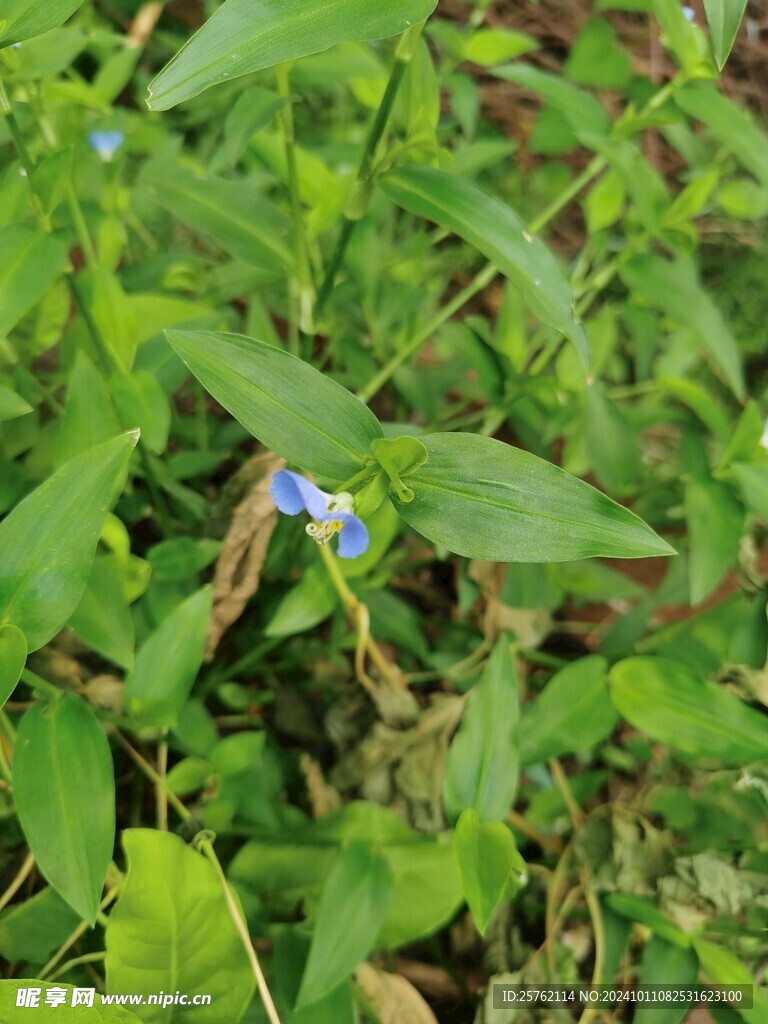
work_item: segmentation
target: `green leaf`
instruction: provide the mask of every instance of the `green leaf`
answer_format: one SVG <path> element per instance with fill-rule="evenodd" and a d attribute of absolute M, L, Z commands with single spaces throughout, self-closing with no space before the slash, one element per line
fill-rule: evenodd
<path fill-rule="evenodd" d="M 267 125 L 289 100 L 259 86 L 253 86 L 241 94 L 225 120 L 225 144 L 228 161 L 234 166 L 246 150 L 251 139 L 259 130 Z"/>
<path fill-rule="evenodd" d="M 667 260 L 655 254 L 645 254 L 626 262 L 620 272 L 621 278 L 628 287 L 640 294 L 679 325 L 688 327 L 695 332 L 714 365 L 720 372 L 725 382 L 738 398 L 744 395 L 743 367 L 738 347 L 720 311 L 700 282 L 693 263 L 688 257 L 678 256 L 673 260 Z"/>
<path fill-rule="evenodd" d="M 762 988 L 756 984 L 755 979 L 749 970 L 737 956 L 728 949 L 697 936 L 693 938 L 692 943 L 698 957 L 702 971 L 714 983 L 721 986 L 744 985 L 752 986 L 753 994 L 753 1006 L 749 1009 L 739 1007 L 739 1012 L 747 1024 L 763 1024 L 768 1017 L 768 996 Z"/>
<path fill-rule="evenodd" d="M 467 902 L 479 932 L 484 935 L 492 915 L 507 890 L 511 878 L 517 882 L 516 889 L 525 880 L 527 873 L 525 864 L 517 850 L 514 838 L 509 828 L 501 822 L 482 823 L 476 811 L 468 808 L 461 814 L 456 828 L 455 843 Z"/>
<path fill-rule="evenodd" d="M 428 539 L 466 557 L 495 561 L 530 562 L 566 561 L 597 556 L 636 557 L 674 554 L 673 550 L 633 513 L 613 502 L 602 493 L 534 455 L 481 435 L 437 433 L 422 436 L 430 460 L 405 482 L 415 491 L 415 499 L 408 504 L 391 497 L 402 518 Z"/>
<path fill-rule="evenodd" d="M 33 411 L 33 407 L 13 390 L 4 386 L 0 385 L 0 422 L 6 422 L 28 414 Z"/>
<path fill-rule="evenodd" d="M 81 271 L 77 277 L 83 301 L 96 328 L 108 347 L 115 363 L 125 371 L 130 371 L 139 341 L 139 326 L 135 311 L 117 276 L 103 266 L 96 269 Z"/>
<path fill-rule="evenodd" d="M 422 838 L 413 837 L 410 841 L 388 844 L 381 849 L 389 865 L 393 881 L 388 911 L 376 944 L 386 948 L 395 949 L 435 934 L 452 920 L 462 900 L 461 878 L 452 834 L 446 832 L 426 841 Z"/>
<path fill-rule="evenodd" d="M 0 22 L 0 47 L 2 47 L 40 35 L 63 24 L 81 5 L 84 0 L 4 0 L 2 11 L 3 18 Z"/>
<path fill-rule="evenodd" d="M 44 294 L 57 278 L 64 267 L 67 256 L 67 245 L 62 239 L 41 233 L 33 228 L 23 224 L 12 224 L 0 230 L 0 336 L 6 335 Z"/>
<path fill-rule="evenodd" d="M 293 257 L 290 220 L 258 188 L 246 181 L 229 181 L 217 178 L 200 178 L 183 167 L 175 166 L 169 175 L 167 165 L 150 165 L 141 179 L 160 205 L 188 227 L 207 236 L 228 253 L 243 262 L 281 274 L 292 265 Z"/>
<path fill-rule="evenodd" d="M 543 321 L 566 335 L 574 345 L 585 368 L 590 368 L 589 342 L 583 327 L 575 316 L 570 288 L 552 253 L 541 241 L 528 233 L 523 223 L 510 207 L 472 183 L 453 174 L 423 166 L 410 166 L 386 175 L 381 184 L 386 196 L 409 212 L 434 222 L 455 233 L 474 246 L 498 267 L 523 293 L 531 311 Z"/>
<path fill-rule="evenodd" d="M 484 67 L 498 65 L 539 48 L 539 44 L 535 38 L 520 32 L 503 29 L 480 29 L 472 34 L 464 45 L 463 58 Z"/>
<path fill-rule="evenodd" d="M 505 818 L 515 798 L 518 782 L 520 740 L 518 733 L 519 703 L 519 682 L 507 641 L 502 637 L 497 641 L 481 677 L 470 693 L 461 724 L 450 746 L 444 779 L 443 796 L 447 818 L 453 821 L 467 808 L 477 811 L 480 821 L 499 821 Z"/>
<path fill-rule="evenodd" d="M 304 632 L 312 628 L 330 616 L 340 601 L 334 589 L 328 585 L 327 573 L 316 566 L 310 566 L 304 573 L 300 581 L 287 592 L 277 605 L 264 631 L 265 637 L 278 637 L 289 636 Z"/>
<path fill-rule="evenodd" d="M 673 985 L 684 989 L 694 987 L 698 979 L 699 965 L 698 958 L 691 948 L 683 948 L 658 936 L 654 935 L 646 945 L 643 954 L 638 985 Z M 687 1016 L 690 1009 L 690 1002 L 682 1002 L 676 1005 L 647 1007 L 639 1006 L 635 1012 L 633 1024 L 680 1024 Z"/>
<path fill-rule="evenodd" d="M 135 630 L 130 608 L 125 596 L 123 580 L 111 560 L 97 557 L 80 603 L 70 618 L 68 625 L 78 638 L 98 653 L 122 668 L 130 670 L 134 663 Z"/>
<path fill-rule="evenodd" d="M 209 539 L 194 540 L 189 537 L 179 537 L 158 543 L 148 550 L 146 556 L 151 568 L 153 580 L 172 583 L 179 583 L 196 577 L 198 573 L 209 566 L 220 555 L 222 548 L 222 542 Z"/>
<path fill-rule="evenodd" d="M 31 651 L 37 650 L 58 633 L 78 606 L 90 575 L 98 539 L 117 484 L 127 465 L 138 435 L 132 431 L 76 456 L 22 501 L 0 524 L 0 624 L 10 622 L 24 631 Z"/>
<path fill-rule="evenodd" d="M 737 157 L 741 164 L 755 176 L 764 186 L 768 187 L 768 140 L 763 129 L 750 114 L 723 95 L 712 82 L 697 81 L 689 83 L 674 92 L 675 102 L 684 112 L 702 122 L 722 146 Z"/>
<path fill-rule="evenodd" d="M 388 863 L 392 879 L 392 889 L 387 914 L 376 944 L 386 948 L 397 948 L 432 934 L 451 920 L 462 901 L 461 880 L 451 832 L 427 837 L 408 828 L 391 811 L 375 804 L 354 801 L 306 826 L 251 840 L 241 848 L 231 864 L 231 878 L 244 884 L 274 905 L 289 913 L 308 896 L 315 899 L 341 844 L 360 839 L 376 842 Z"/>
<path fill-rule="evenodd" d="M 623 177 L 614 169 L 609 169 L 591 189 L 584 200 L 584 210 L 590 236 L 616 223 L 624 208 L 627 196 L 627 192 Z"/>
<path fill-rule="evenodd" d="M 223 1020 L 237 1024 L 251 1000 L 254 986 L 248 958 L 228 907 L 215 867 L 173 834 L 146 829 L 129 829 L 123 832 L 123 844 L 128 861 L 128 872 L 123 890 L 110 916 L 106 932 L 106 954 L 107 990 L 112 994 L 186 993 L 188 997 L 200 994 L 211 995 L 211 1004 L 186 1009 L 182 1018 L 192 1024 L 219 1024 Z M 144 1006 L 136 1011 L 147 1024 L 169 1024 L 180 1019 L 178 1007 Z"/>
<path fill-rule="evenodd" d="M 704 5 L 710 32 L 713 51 L 718 70 L 722 71 L 733 46 L 734 41 L 741 23 L 746 6 L 746 0 L 704 0 Z"/>
<path fill-rule="evenodd" d="M 717 758 L 736 764 L 747 761 L 768 759 L 768 736 L 764 716 L 748 707 L 722 687 L 699 678 L 683 665 L 667 658 L 640 656 L 620 661 L 611 670 L 609 677 L 611 696 L 618 710 L 629 723 L 654 739 L 692 756 Z"/>
<path fill-rule="evenodd" d="M 125 680 L 123 700 L 126 713 L 144 726 L 170 728 L 176 725 L 181 710 L 188 697 L 203 660 L 212 605 L 212 589 L 207 585 L 192 595 L 171 612 L 156 631 L 148 638 L 137 655 L 134 669 Z"/>
<path fill-rule="evenodd" d="M 80 918 L 52 887 L 47 887 L 31 897 L 4 910 L 0 919 L 0 954 L 9 962 L 29 961 L 39 964 L 45 964 L 52 953 L 60 947 L 80 923 Z"/>
<path fill-rule="evenodd" d="M 14 625 L 0 626 L 0 710 L 4 706 L 17 685 L 26 662 L 28 652 L 26 638 L 23 632 Z"/>
<path fill-rule="evenodd" d="M 594 96 L 572 85 L 560 77 L 526 65 L 512 65 L 493 70 L 495 76 L 538 94 L 565 119 L 576 136 L 607 136 L 611 127 L 611 120 L 604 108 Z"/>
<path fill-rule="evenodd" d="M 380 424 L 367 407 L 345 389 L 304 362 L 273 346 L 238 335 L 202 332 L 170 331 L 165 333 L 172 346 L 207 390 L 256 437 L 269 448 L 303 469 L 342 481 L 358 472 L 370 455 L 371 442 L 383 436 Z"/>
<path fill-rule="evenodd" d="M 651 902 L 646 898 L 629 893 L 615 892 L 609 894 L 606 899 L 608 906 L 617 913 L 633 921 L 639 922 L 649 928 L 657 935 L 665 939 L 670 943 L 681 948 L 688 948 L 692 944 L 689 934 L 674 924 Z"/>
<path fill-rule="evenodd" d="M 749 508 L 763 520 L 768 522 L 768 466 L 736 463 L 732 468 L 744 499 Z"/>
<path fill-rule="evenodd" d="M 79 350 L 69 379 L 64 413 L 59 423 L 59 427 L 54 444 L 55 466 L 61 466 L 74 456 L 117 435 L 122 429 L 104 379 L 88 357 Z"/>
<path fill-rule="evenodd" d="M 616 32 L 612 25 L 604 18 L 596 17 L 587 22 L 573 41 L 565 68 L 567 76 L 573 81 L 598 89 L 622 88 L 632 76 L 632 63 L 629 54 L 618 45 Z"/>
<path fill-rule="evenodd" d="M 171 408 L 169 400 L 160 383 L 150 371 L 139 370 L 129 374 L 116 374 L 111 378 L 110 387 L 114 403 L 126 426 L 140 429 L 143 443 L 150 452 L 157 455 L 163 454 L 167 445 L 171 424 Z"/>
<path fill-rule="evenodd" d="M 393 439 L 379 439 L 372 442 L 371 449 L 373 456 L 386 473 L 392 487 L 402 502 L 413 501 L 413 492 L 402 483 L 401 476 L 416 472 L 428 459 L 428 454 L 422 442 L 411 436 L 403 436 Z"/>
<path fill-rule="evenodd" d="M 701 31 L 687 19 L 678 0 L 653 0 L 652 9 L 661 30 L 662 42 L 675 58 L 688 77 L 696 77 L 713 71 L 705 50 L 706 45 Z"/>
<path fill-rule="evenodd" d="M 115 787 L 112 760 L 108 743 L 90 707 L 79 697 L 67 693 L 51 708 L 36 703 L 23 717 L 19 725 L 13 763 L 13 789 L 18 816 L 30 849 L 43 875 L 83 919 L 94 925 L 107 872 L 113 853 L 115 826 Z"/>
<path fill-rule="evenodd" d="M 71 1006 L 74 987 L 57 981 L 53 984 L 35 979 L 16 979 L 12 981 L 0 981 L 0 1018 L 7 1021 L 20 1020 L 27 1016 L 33 1017 L 36 1024 L 135 1024 L 142 1019 L 132 1011 L 118 1005 L 103 1005 L 97 997 L 92 1008 L 84 1005 Z M 22 1011 L 22 1017 L 18 1017 L 17 1000 L 19 991 L 31 989 L 41 989 L 39 1004 L 32 1012 Z M 55 988 L 63 990 L 65 994 L 65 1002 L 60 1005 L 45 1005 L 45 995 L 47 991 Z"/>
<path fill-rule="evenodd" d="M 73 148 L 65 148 L 57 151 L 47 156 L 38 163 L 34 171 L 33 182 L 34 193 L 38 200 L 45 215 L 50 217 L 64 198 L 70 181 L 72 172 Z"/>
<path fill-rule="evenodd" d="M 354 841 L 341 850 L 329 871 L 321 891 L 310 949 L 296 1004 L 297 1008 L 309 1005 L 321 999 L 343 982 L 371 951 L 386 917 L 391 885 L 390 870 L 382 854 L 371 849 L 364 841 Z"/>
<path fill-rule="evenodd" d="M 427 18 L 436 7 L 436 0 L 304 0 L 299 7 L 285 4 L 282 0 L 227 0 L 150 84 L 149 107 L 154 110 L 166 110 L 193 97 L 214 84 L 324 50 L 338 42 L 385 38 L 402 32 L 410 26 Z"/>
<path fill-rule="evenodd" d="M 689 563 L 690 597 L 692 606 L 699 604 L 714 590 L 737 557 L 741 537 L 744 526 L 744 514 L 731 489 L 716 481 L 704 478 L 695 478 L 688 483 L 685 492 L 685 510 L 689 533 L 690 556 Z"/>
<path fill-rule="evenodd" d="M 524 706 L 520 728 L 521 744 L 520 757 L 523 765 L 536 764 L 564 754 L 585 751 L 606 738 L 614 729 L 618 717 L 609 695 L 607 684 L 607 663 L 604 658 L 594 655 L 581 658 L 557 672 L 535 699 Z"/>
<path fill-rule="evenodd" d="M 640 462 L 636 432 L 632 430 L 620 410 L 603 392 L 596 383 L 587 386 L 586 397 L 585 440 L 586 450 L 598 483 L 608 491 L 621 495 L 631 491 L 640 474 Z"/>

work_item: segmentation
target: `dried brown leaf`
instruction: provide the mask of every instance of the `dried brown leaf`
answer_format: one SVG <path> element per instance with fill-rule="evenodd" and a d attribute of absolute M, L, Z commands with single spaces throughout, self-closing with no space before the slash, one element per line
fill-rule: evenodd
<path fill-rule="evenodd" d="M 338 808 L 343 804 L 339 792 L 324 779 L 321 765 L 304 750 L 299 757 L 299 766 L 304 777 L 313 817 L 319 818 Z"/>
<path fill-rule="evenodd" d="M 363 963 L 356 971 L 355 980 L 368 1001 L 378 1015 L 382 1024 L 437 1024 L 437 1020 L 429 1006 L 410 982 L 400 975 L 382 971 L 368 963 Z"/>
<path fill-rule="evenodd" d="M 216 567 L 213 584 L 214 601 L 206 650 L 206 660 L 211 660 L 224 633 L 241 615 L 249 599 L 259 590 L 262 569 L 271 536 L 276 523 L 276 509 L 269 490 L 274 473 L 285 467 L 285 462 L 278 457 L 262 462 L 262 474 L 239 504 L 235 507 Z"/>

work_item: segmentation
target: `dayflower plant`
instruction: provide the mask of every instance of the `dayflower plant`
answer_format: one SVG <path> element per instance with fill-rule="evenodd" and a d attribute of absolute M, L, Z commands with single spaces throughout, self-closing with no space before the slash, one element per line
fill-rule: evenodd
<path fill-rule="evenodd" d="M 353 513 L 354 497 L 348 493 L 328 494 L 300 475 L 286 470 L 276 472 L 269 490 L 279 511 L 292 516 L 306 510 L 315 521 L 307 525 L 306 532 L 318 543 L 324 545 L 335 535 L 339 534 L 338 555 L 343 558 L 356 558 L 367 550 L 369 543 L 369 532 L 362 520 Z"/>

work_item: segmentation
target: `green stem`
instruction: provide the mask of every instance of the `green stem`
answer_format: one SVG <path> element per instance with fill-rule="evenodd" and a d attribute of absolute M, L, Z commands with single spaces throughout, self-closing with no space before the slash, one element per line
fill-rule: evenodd
<path fill-rule="evenodd" d="M 36 690 L 42 691 L 57 701 L 61 700 L 65 692 L 58 687 L 33 672 L 29 669 L 25 668 L 22 673 L 21 680 L 29 686 Z"/>
<path fill-rule="evenodd" d="M 537 234 L 594 178 L 604 170 L 607 165 L 607 160 L 601 156 L 595 156 L 583 171 L 568 184 L 552 201 L 543 211 L 531 220 L 528 226 L 528 231 L 532 234 Z"/>
<path fill-rule="evenodd" d="M 488 285 L 498 273 L 494 264 L 488 264 L 458 294 L 436 313 L 434 317 L 400 350 L 384 365 L 358 393 L 357 398 L 367 403 L 389 380 L 399 367 L 412 358 L 428 338 L 469 301 L 476 294 Z"/>
<path fill-rule="evenodd" d="M 280 1019 L 265 978 L 257 955 L 250 938 L 249 932 L 241 911 L 234 899 L 220 862 L 210 839 L 206 838 L 200 841 L 198 845 L 216 871 L 230 915 L 237 930 L 251 966 L 265 1011 L 270 1024 L 280 1024 Z"/>
<path fill-rule="evenodd" d="M 315 309 L 315 319 L 318 319 L 332 291 L 348 245 L 357 222 L 363 218 L 369 206 L 375 174 L 375 156 L 388 124 L 398 92 L 424 26 L 423 22 L 409 28 L 401 37 L 396 50 L 394 65 L 383 96 L 367 138 L 355 184 L 347 206 L 340 235 L 331 260 L 318 293 Z"/>
<path fill-rule="evenodd" d="M 249 959 L 270 1024 L 281 1024 L 246 926 L 239 909 L 233 898 L 220 862 L 210 839 L 205 837 L 199 840 L 197 845 L 216 870 L 230 915 L 235 925 Z M 184 821 L 188 821 L 193 817 L 191 813 L 168 788 L 166 779 L 158 773 L 122 735 L 117 729 L 113 728 L 112 733 L 134 762 L 158 790 L 163 790 L 169 802 Z"/>
<path fill-rule="evenodd" d="M 286 101 L 281 111 L 280 116 L 284 139 L 289 190 L 296 246 L 296 279 L 292 278 L 289 286 L 292 293 L 291 302 L 294 308 L 291 318 L 290 346 L 294 354 L 298 354 L 298 331 L 308 334 L 314 333 L 312 314 L 314 299 L 314 290 L 311 277 L 309 251 L 305 228 L 301 198 L 295 139 L 295 128 L 290 93 L 288 65 L 284 63 L 276 67 L 276 77 L 279 95 Z"/>
<path fill-rule="evenodd" d="M 82 921 L 73 931 L 36 976 L 38 980 L 42 981 L 46 980 L 52 970 L 60 961 L 64 955 L 85 933 L 90 927 L 87 921 Z M 117 887 L 113 887 L 107 893 L 99 905 L 98 912 L 102 913 L 116 897 L 118 893 Z"/>
<path fill-rule="evenodd" d="M 77 966 L 88 964 L 96 963 L 104 960 L 106 955 L 104 950 L 94 952 L 81 955 L 70 959 L 57 970 L 49 976 L 48 981 L 50 983 L 65 975 L 72 969 Z"/>
<path fill-rule="evenodd" d="M 163 790 L 166 798 L 182 820 L 188 821 L 194 817 L 191 813 L 168 787 L 167 782 L 141 754 L 129 743 L 118 729 L 113 726 L 111 730 L 112 734 L 134 762 L 158 790 Z"/>
<path fill-rule="evenodd" d="M 0 910 L 4 909 L 21 887 L 33 869 L 35 864 L 35 858 L 30 851 L 25 858 L 20 868 L 6 889 L 0 897 Z"/>
<path fill-rule="evenodd" d="M 79 200 L 71 183 L 67 187 L 66 197 L 67 203 L 81 250 L 84 258 L 87 269 L 92 271 L 98 268 L 98 259 Z"/>

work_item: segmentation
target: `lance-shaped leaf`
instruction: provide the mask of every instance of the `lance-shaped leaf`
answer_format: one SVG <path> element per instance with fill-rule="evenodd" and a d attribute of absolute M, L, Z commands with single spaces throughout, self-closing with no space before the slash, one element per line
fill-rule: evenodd
<path fill-rule="evenodd" d="M 502 822 L 482 822 L 476 810 L 469 808 L 461 814 L 456 827 L 455 842 L 462 878 L 465 896 L 478 930 L 483 935 L 494 911 L 507 891 L 513 892 L 524 884 L 527 878 L 527 871 L 525 863 L 517 850 L 514 838 L 508 826 Z"/>
<path fill-rule="evenodd" d="M 25 224 L 12 224 L 0 230 L 0 335 L 6 335 L 44 294 L 57 278 L 65 263 L 67 251 L 66 243 L 62 239 L 49 235 L 45 235 Z"/>
<path fill-rule="evenodd" d="M 0 710 L 12 694 L 20 678 L 25 665 L 28 651 L 26 639 L 22 631 L 13 625 L 0 626 Z"/>
<path fill-rule="evenodd" d="M 36 703 L 24 716 L 19 726 L 13 764 L 13 790 L 19 819 L 31 851 L 45 877 L 82 918 L 94 924 L 108 867 L 113 854 L 115 823 L 115 789 L 112 759 L 108 743 L 90 707 L 79 697 L 68 693 L 52 709 Z"/>
<path fill-rule="evenodd" d="M 697 80 L 687 84 L 674 93 L 675 103 L 688 115 L 702 122 L 722 146 L 736 156 L 740 163 L 756 177 L 764 187 L 768 187 L 768 140 L 763 129 L 749 113 L 722 94 L 712 82 Z"/>
<path fill-rule="evenodd" d="M 569 753 L 584 751 L 604 739 L 616 725 L 618 715 L 609 695 L 607 683 L 607 663 L 604 658 L 593 655 L 578 660 L 564 667 L 548 682 L 540 695 L 525 705 L 520 728 L 521 742 L 521 763 L 527 766 Z"/>
<path fill-rule="evenodd" d="M 348 391 L 301 360 L 273 346 L 238 335 L 205 332 L 169 331 L 165 335 L 179 355 L 207 390 L 260 441 L 288 461 L 306 470 L 342 481 L 358 472 L 370 454 L 371 443 L 384 435 L 374 414 Z"/>
<path fill-rule="evenodd" d="M 622 716 L 632 725 L 654 739 L 693 756 L 718 758 L 736 764 L 754 760 L 768 760 L 768 732 L 763 715 L 747 706 L 723 687 L 695 675 L 685 666 L 668 658 L 639 656 L 625 659 L 614 666 L 609 675 L 611 697 Z"/>
<path fill-rule="evenodd" d="M 203 660 L 212 605 L 212 589 L 208 585 L 195 593 L 172 611 L 141 648 L 132 671 L 126 679 L 123 694 L 123 702 L 127 713 L 144 726 L 169 728 L 175 726 L 182 708 L 188 697 Z"/>
<path fill-rule="evenodd" d="M 672 548 L 639 518 L 592 487 L 538 457 L 490 438 L 471 434 L 435 433 L 421 437 L 430 458 L 415 474 L 404 479 L 414 492 L 414 501 L 405 504 L 389 493 L 402 518 L 428 539 L 466 557 L 503 562 L 557 562 L 597 556 L 639 557 L 675 554 Z"/>
<path fill-rule="evenodd" d="M 722 70 L 731 50 L 743 16 L 746 5 L 746 0 L 704 0 L 704 5 L 708 22 L 713 51 L 718 69 Z"/>
<path fill-rule="evenodd" d="M 190 1007 L 180 1016 L 178 1006 L 142 1006 L 138 1012 L 146 1024 L 168 1024 L 182 1020 L 197 1024 L 217 1024 L 221 1021 L 239 1022 L 253 994 L 253 978 L 243 944 L 228 910 L 225 895 L 213 865 L 174 835 L 147 829 L 127 829 L 123 834 L 123 844 L 128 860 L 127 880 L 106 928 L 106 960 L 107 986 L 109 993 L 149 995 L 160 992 L 211 995 L 211 1004 Z"/>
<path fill-rule="evenodd" d="M 679 256 L 672 261 L 651 253 L 636 257 L 625 264 L 620 271 L 621 278 L 630 289 L 637 292 L 678 324 L 693 330 L 725 382 L 738 398 L 744 395 L 744 381 L 742 361 L 738 346 L 722 314 L 700 282 L 695 268 L 690 258 Z"/>
<path fill-rule="evenodd" d="M 436 0 L 304 0 L 300 3 L 287 3 L 283 0 L 227 0 L 160 73 L 150 85 L 149 107 L 155 110 L 165 110 L 189 99 L 215 84 L 275 65 L 282 62 L 325 50 L 338 42 L 379 39 L 395 35 L 429 16 L 436 6 Z"/>
<path fill-rule="evenodd" d="M 590 93 L 578 88 L 557 75 L 550 74 L 532 66 L 521 64 L 512 64 L 493 69 L 492 74 L 499 78 L 518 85 L 537 94 L 564 118 L 577 137 L 602 136 L 608 135 L 611 125 L 610 117 L 597 99 Z"/>
<path fill-rule="evenodd" d="M 531 311 L 543 321 L 560 331 L 572 341 L 585 368 L 590 364 L 589 344 L 584 328 L 575 316 L 570 288 L 554 256 L 542 242 L 527 232 L 523 223 L 511 208 L 473 183 L 450 173 L 421 166 L 410 166 L 388 175 L 381 181 L 385 194 L 405 210 L 434 222 L 465 239 L 493 262 L 522 292 Z"/>
<path fill-rule="evenodd" d="M 77 455 L 22 501 L 0 524 L 0 624 L 13 623 L 24 632 L 31 651 L 37 650 L 59 632 L 79 604 L 89 578 L 101 529 L 119 481 L 138 438 L 138 432 L 129 432 Z"/>
<path fill-rule="evenodd" d="M 84 0 L 4 0 L 0 12 L 0 47 L 4 46 L 40 35 L 63 24 L 82 4 Z"/>
<path fill-rule="evenodd" d="M 355 840 L 340 851 L 324 882 L 318 905 L 314 932 L 297 1001 L 297 1007 L 307 1006 L 323 998 L 341 983 L 366 957 L 373 947 L 386 916 L 391 888 L 390 870 L 382 853 L 371 850 L 364 841 Z"/>
<path fill-rule="evenodd" d="M 229 181 L 215 177 L 200 178 L 185 168 L 176 165 L 169 175 L 167 165 L 150 165 L 142 175 L 141 181 L 161 205 L 180 221 L 194 230 L 209 237 L 229 254 L 242 261 L 279 274 L 292 264 L 291 220 L 265 197 L 261 190 L 248 181 Z"/>
<path fill-rule="evenodd" d="M 450 746 L 446 767 L 443 790 L 446 815 L 453 822 L 468 808 L 476 810 L 481 821 L 504 820 L 514 800 L 518 783 L 520 741 L 518 733 L 519 707 L 519 682 L 507 641 L 502 637 L 497 643 L 479 680 L 471 691 L 461 724 Z"/>

